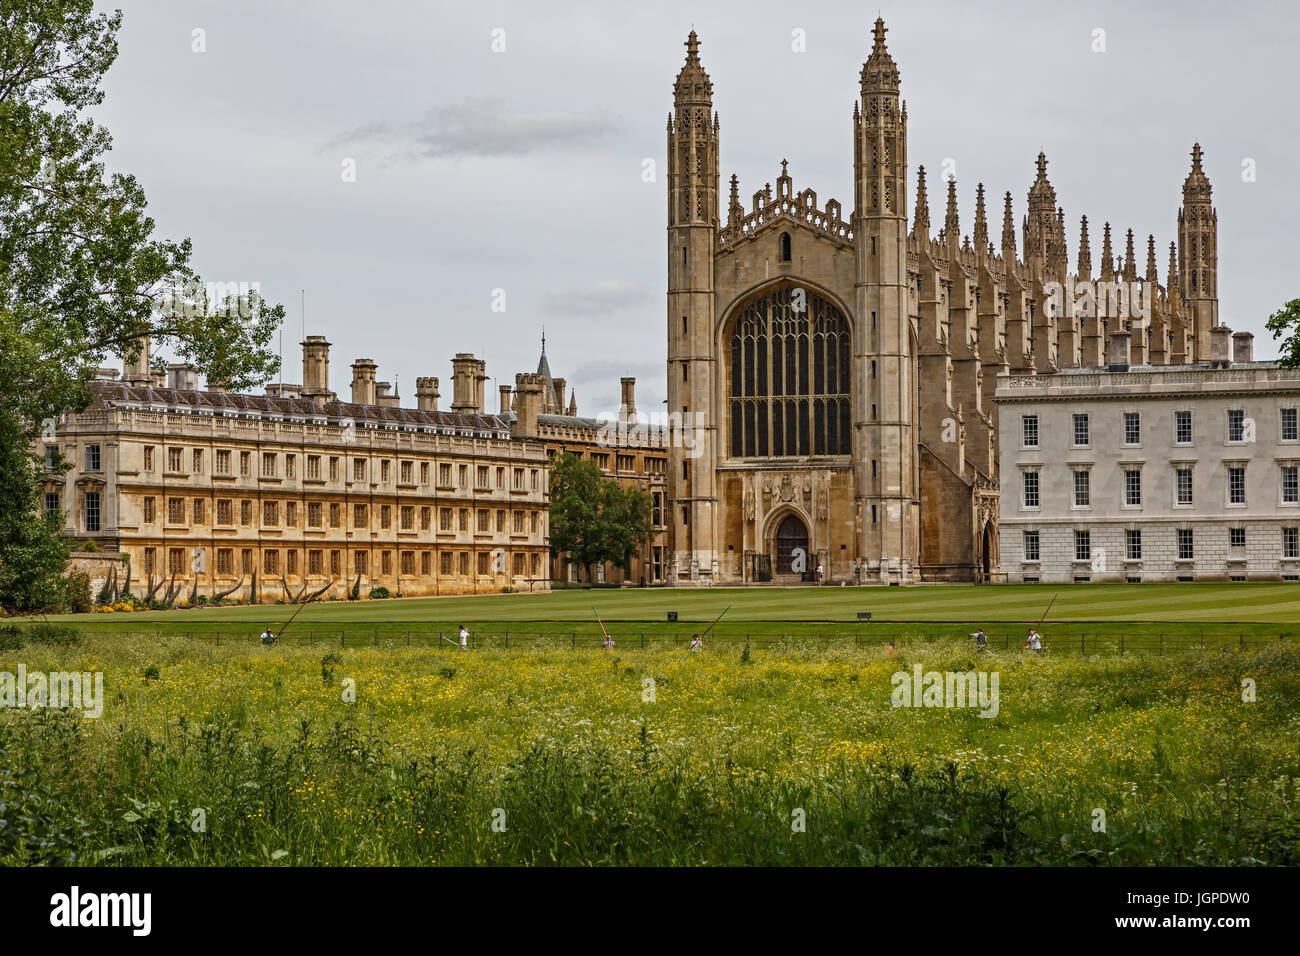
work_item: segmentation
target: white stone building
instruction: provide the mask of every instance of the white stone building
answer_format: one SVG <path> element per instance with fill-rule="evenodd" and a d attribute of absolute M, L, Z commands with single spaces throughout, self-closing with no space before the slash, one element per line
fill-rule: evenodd
<path fill-rule="evenodd" d="M 1211 362 L 1181 367 L 1128 365 L 1129 334 L 1111 334 L 1110 366 L 1045 374 L 999 375 L 995 399 L 1003 425 L 999 432 L 1001 474 L 1000 549 L 1004 581 L 1058 583 L 1217 580 L 1300 580 L 1300 371 L 1251 360 L 1251 336 L 1219 326 L 1211 331 Z M 1230 339 L 1236 361 L 1228 361 Z"/>

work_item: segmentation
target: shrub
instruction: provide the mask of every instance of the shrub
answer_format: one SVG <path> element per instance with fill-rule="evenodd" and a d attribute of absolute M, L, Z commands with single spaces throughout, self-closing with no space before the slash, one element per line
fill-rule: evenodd
<path fill-rule="evenodd" d="M 376 586 L 369 591 L 369 598 L 373 600 L 383 599 L 387 599 L 391 597 L 390 591 L 385 586 Z"/>
<path fill-rule="evenodd" d="M 82 550 L 87 553 L 96 553 L 101 550 L 97 543 L 92 538 L 86 541 Z"/>
<path fill-rule="evenodd" d="M 90 580 L 89 575 L 84 572 L 74 572 L 65 576 L 65 591 L 68 608 L 73 613 L 87 613 L 93 610 L 94 605 L 91 597 Z"/>
<path fill-rule="evenodd" d="M 0 650 L 21 650 L 25 645 L 25 636 L 22 628 L 17 625 L 8 625 L 0 626 Z"/>
<path fill-rule="evenodd" d="M 334 666 L 342 664 L 343 660 L 341 655 L 337 653 L 330 653 L 323 656 L 321 660 L 321 676 L 323 685 L 328 685 L 333 682 L 335 673 Z"/>
<path fill-rule="evenodd" d="M 147 681 L 160 679 L 161 675 L 159 667 L 155 664 L 149 664 L 144 669 L 142 673 L 142 679 Z"/>

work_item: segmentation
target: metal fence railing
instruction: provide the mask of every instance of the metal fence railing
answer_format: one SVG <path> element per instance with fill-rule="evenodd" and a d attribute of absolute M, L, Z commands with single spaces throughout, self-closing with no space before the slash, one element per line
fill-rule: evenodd
<path fill-rule="evenodd" d="M 1101 633 L 1082 631 L 1073 633 L 1054 632 L 1043 637 L 1043 653 L 1080 655 L 1145 653 L 1158 655 L 1188 651 L 1256 648 L 1299 639 L 1293 634 L 1225 634 Z M 827 647 L 837 644 L 883 649 L 892 641 L 898 649 L 936 643 L 947 638 L 872 630 L 870 634 L 855 632 L 732 633 L 707 635 L 705 647 L 769 649 L 793 649 L 803 646 Z M 356 647 L 441 646 L 450 652 L 460 650 L 456 630 L 310 630 L 306 629 L 286 634 L 281 643 L 288 646 Z M 470 650 L 602 650 L 603 635 L 586 631 L 501 631 L 471 633 L 468 644 Z M 688 649 L 694 632 L 622 632 L 611 628 L 616 650 Z M 171 632 L 165 635 L 225 644 L 258 644 L 257 632 Z M 993 652 L 1018 652 L 1024 650 L 1024 640 L 1007 635 L 989 635 L 987 649 Z M 162 638 L 164 632 L 125 632 L 131 637 Z M 967 639 L 971 650 L 977 651 L 973 640 Z"/>

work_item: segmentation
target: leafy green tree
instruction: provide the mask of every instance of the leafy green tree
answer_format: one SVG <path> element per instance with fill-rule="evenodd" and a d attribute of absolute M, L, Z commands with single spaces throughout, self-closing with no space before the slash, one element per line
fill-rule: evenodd
<path fill-rule="evenodd" d="M 111 147 L 111 136 L 83 113 L 102 102 L 101 79 L 116 57 L 121 12 L 94 14 L 92 0 L 5 0 L 0 5 L 0 352 L 4 357 L 1 381 L 0 474 L 0 607 L 42 600 L 52 585 L 39 583 L 52 566 L 56 519 L 36 518 L 42 467 L 22 460 L 38 434 L 63 414 L 83 410 L 91 400 L 88 382 L 111 355 L 136 360 L 144 340 L 206 370 L 209 380 L 244 389 L 273 375 L 279 365 L 270 343 L 284 316 L 282 306 L 268 306 L 257 293 L 210 291 L 190 265 L 191 243 L 156 239 L 142 188 L 130 174 L 106 174 L 103 158 Z"/>
<path fill-rule="evenodd" d="M 1286 336 L 1280 347 L 1279 364 L 1285 367 L 1300 367 L 1300 299 L 1292 299 L 1280 309 L 1271 315 L 1267 321 L 1266 328 L 1272 333 L 1274 340 Z"/>
<path fill-rule="evenodd" d="M 608 562 L 624 565 L 632 553 L 653 536 L 651 496 L 634 488 L 624 489 L 615 479 L 605 478 L 597 462 L 565 452 L 555 456 L 550 469 L 550 542 L 552 555 L 566 554 L 586 571 L 587 581 L 592 579 L 591 566 Z"/>

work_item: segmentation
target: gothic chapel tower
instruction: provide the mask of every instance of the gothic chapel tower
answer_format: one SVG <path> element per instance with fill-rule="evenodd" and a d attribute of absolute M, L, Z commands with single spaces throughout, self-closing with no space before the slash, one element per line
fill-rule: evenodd
<path fill-rule="evenodd" d="M 668 120 L 668 314 L 667 409 L 672 432 L 668 454 L 668 497 L 674 513 L 668 516 L 670 551 L 669 582 L 712 583 L 717 573 L 717 493 L 715 485 L 715 423 L 709 415 L 714 364 L 714 256 L 719 204 L 719 126 L 712 108 L 712 84 L 698 57 L 699 41 L 693 30 L 686 41 L 687 57 L 674 86 L 674 109 Z"/>
<path fill-rule="evenodd" d="M 884 20 L 875 21 L 874 47 L 861 72 L 861 102 L 854 107 L 854 170 L 855 210 L 852 223 L 856 259 L 853 396 L 856 521 L 861 558 L 871 574 L 883 581 L 913 581 L 919 578 L 916 555 L 919 532 L 917 504 L 919 490 L 916 460 L 916 353 L 908 311 L 906 191 L 906 112 L 899 100 L 899 70 L 886 48 Z"/>

